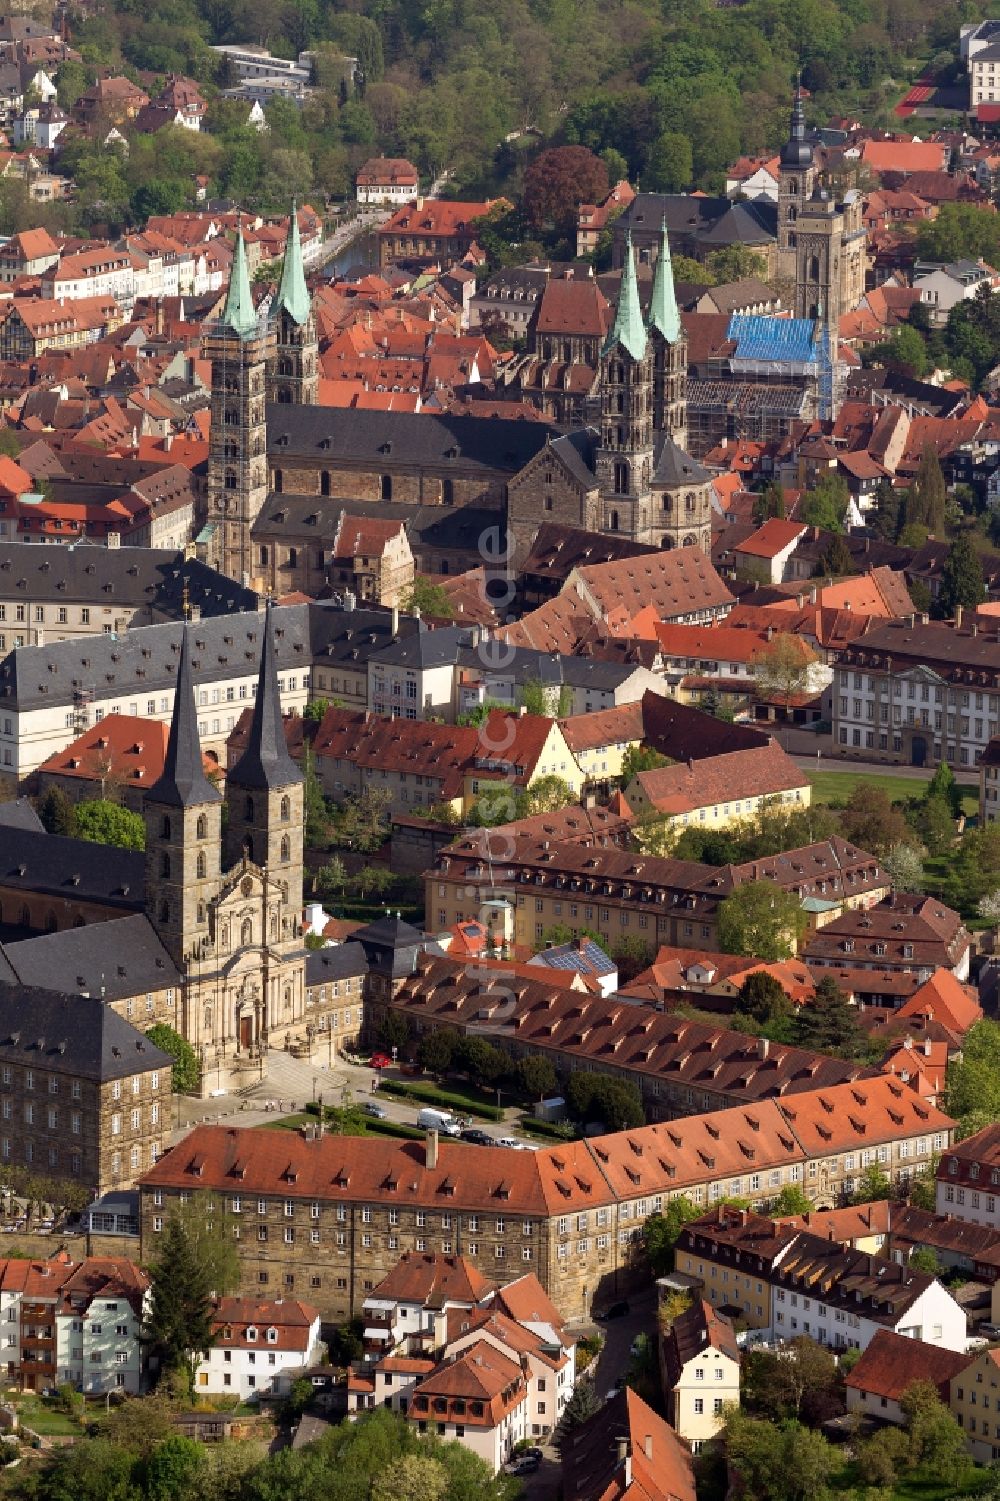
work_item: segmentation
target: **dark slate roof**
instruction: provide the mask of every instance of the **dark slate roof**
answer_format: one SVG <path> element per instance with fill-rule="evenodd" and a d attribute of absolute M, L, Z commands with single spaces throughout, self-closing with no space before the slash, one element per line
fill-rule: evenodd
<path fill-rule="evenodd" d="M 63 994 L 45 989 L 19 987 L 15 990 L 0 987 L 0 1058 L 36 1068 L 104 1081 L 171 1066 L 171 1059 L 100 998 Z"/>
<path fill-rule="evenodd" d="M 110 846 L 18 828 L 7 828 L 0 840 L 0 884 L 16 889 L 78 900 L 93 900 L 127 910 L 142 909 L 144 902 L 145 858 L 143 854 Z"/>
<path fill-rule="evenodd" d="M 525 647 L 506 648 L 499 664 L 495 666 L 483 659 L 478 649 L 469 646 L 461 651 L 458 658 L 459 665 L 476 669 L 486 677 L 513 681 L 516 685 L 539 680 L 547 686 L 589 687 L 601 691 L 612 691 L 633 676 L 637 669 L 636 662 L 626 663 L 554 653 L 548 653 Z"/>
<path fill-rule="evenodd" d="M 399 917 L 388 914 L 355 931 L 352 937 L 352 942 L 393 949 L 422 944 L 425 940 L 425 934 Z"/>
<path fill-rule="evenodd" d="M 631 540 L 555 523 L 546 522 L 541 525 L 535 537 L 530 553 L 522 565 L 521 574 L 558 580 L 567 578 L 573 568 L 638 556 L 659 550 L 649 545 L 636 543 Z"/>
<path fill-rule="evenodd" d="M 258 790 L 292 786 L 303 782 L 302 774 L 289 754 L 284 730 L 275 660 L 271 610 L 266 613 L 263 634 L 264 638 L 257 689 L 246 748 L 237 763 L 227 774 L 227 784 Z"/>
<path fill-rule="evenodd" d="M 325 452 L 339 465 L 355 463 L 373 469 L 403 466 L 409 468 L 454 466 L 456 474 L 478 471 L 516 473 L 541 449 L 554 430 L 546 423 L 487 417 L 401 413 L 271 403 L 267 409 L 268 454 L 273 466 L 280 467 L 283 460 L 310 459 L 321 463 Z"/>
<path fill-rule="evenodd" d="M 380 664 L 424 669 L 444 665 L 452 665 L 458 661 L 463 648 L 472 646 L 472 633 L 468 627 L 446 626 L 432 630 L 421 629 L 399 637 L 372 654 L 370 660 Z"/>
<path fill-rule="evenodd" d="M 0 704 L 20 710 L 71 703 L 75 689 L 89 689 L 104 698 L 132 695 L 141 702 L 148 695 L 174 692 L 183 625 L 170 623 L 135 629 L 118 638 L 103 635 L 14 649 L 0 664 Z M 190 627 L 192 677 L 199 684 L 258 673 L 263 621 L 259 612 L 223 615 L 194 622 Z M 317 607 L 297 604 L 274 609 L 275 646 L 278 668 L 308 671 L 311 655 L 310 625 Z"/>
<path fill-rule="evenodd" d="M 574 478 L 583 486 L 589 489 L 596 485 L 596 464 L 595 457 L 600 438 L 598 430 L 592 426 L 575 430 L 553 440 L 552 448 L 560 457 Z"/>
<path fill-rule="evenodd" d="M 44 827 L 33 806 L 27 798 L 18 798 L 0 804 L 0 828 L 19 828 L 44 833 Z"/>
<path fill-rule="evenodd" d="M 173 711 L 162 775 L 144 794 L 147 803 L 184 808 L 221 801 L 221 792 L 206 778 L 200 741 L 190 661 L 191 646 L 189 628 L 183 628 L 182 633 Z"/>
<path fill-rule="evenodd" d="M 311 608 L 311 617 L 314 660 L 320 665 L 364 668 L 370 656 L 382 649 L 394 640 L 391 611 L 364 608 L 348 610 L 334 604 Z M 397 634 L 402 637 L 418 631 L 421 625 L 415 617 L 399 615 Z"/>
<path fill-rule="evenodd" d="M 777 230 L 777 204 L 758 200 L 735 203 L 725 197 L 640 193 L 615 222 L 615 242 L 629 232 L 659 235 L 665 218 L 671 239 L 692 238 L 712 249 L 735 243 L 762 243 L 775 239 Z"/>
<path fill-rule="evenodd" d="M 712 476 L 700 463 L 685 452 L 669 435 L 665 433 L 656 463 L 652 481 L 652 486 L 669 490 L 678 489 L 686 485 L 702 485 L 710 482 Z"/>
<path fill-rule="evenodd" d="M 286 491 L 271 495 L 262 507 L 252 529 L 253 538 L 263 541 L 284 537 L 292 541 L 305 535 L 315 538 L 317 544 L 335 538 L 342 515 L 400 522 L 405 526 L 412 550 L 416 553 L 421 548 L 478 552 L 483 530 L 503 524 L 503 512 L 499 506 L 475 505 L 447 507 L 439 505 L 420 505 L 397 502 L 369 502 L 293 494 Z"/>
<path fill-rule="evenodd" d="M 78 603 L 95 605 L 148 607 L 166 619 L 182 620 L 185 599 L 205 617 L 223 615 L 260 608 L 259 596 L 195 559 L 186 559 L 181 552 L 133 547 L 109 548 L 76 544 L 43 548 L 25 544 L 1 542 L 0 547 L 0 587 L 12 594 L 20 593 L 32 603 Z"/>
<path fill-rule="evenodd" d="M 363 946 L 356 941 L 350 940 L 323 949 L 307 951 L 305 967 L 307 986 L 311 987 L 350 978 L 365 976 L 368 972 L 368 961 Z"/>
<path fill-rule="evenodd" d="M 9 974 L 0 974 L 2 983 L 15 983 L 59 991 L 88 993 L 112 1002 L 178 985 L 181 980 L 174 964 L 145 914 L 137 914 L 46 934 L 7 945 L 2 951 Z"/>

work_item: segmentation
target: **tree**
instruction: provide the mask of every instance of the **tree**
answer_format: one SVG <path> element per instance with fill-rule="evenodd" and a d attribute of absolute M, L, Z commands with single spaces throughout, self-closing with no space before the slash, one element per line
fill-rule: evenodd
<path fill-rule="evenodd" d="M 58 1450 L 42 1479 L 39 1493 L 45 1501 L 141 1501 L 142 1493 L 135 1480 L 135 1457 L 103 1438 L 98 1438 Z"/>
<path fill-rule="evenodd" d="M 316 871 L 315 881 L 318 890 L 323 897 L 333 898 L 343 893 L 348 879 L 348 874 L 344 861 L 338 856 L 334 856 Z"/>
<path fill-rule="evenodd" d="M 786 509 L 783 487 L 774 479 L 765 484 L 763 491 L 753 501 L 752 518 L 755 524 L 759 526 L 769 519 L 785 519 Z"/>
<path fill-rule="evenodd" d="M 315 769 L 311 746 L 307 745 L 304 758 L 304 834 L 306 846 L 312 849 L 325 848 L 329 839 L 330 831 L 330 816 L 325 796 Z"/>
<path fill-rule="evenodd" d="M 515 1071 L 517 1083 L 526 1095 L 538 1099 L 543 1099 L 553 1096 L 558 1086 L 558 1079 L 554 1065 L 548 1058 L 541 1056 L 526 1056 L 518 1060 Z"/>
<path fill-rule="evenodd" d="M 863 1048 L 865 1042 L 855 1019 L 856 1014 L 832 976 L 824 976 L 816 986 L 813 998 L 798 1008 L 795 1020 L 795 1040 L 798 1045 L 820 1052 L 854 1058 Z"/>
<path fill-rule="evenodd" d="M 1000 924 L 1000 888 L 987 894 L 980 900 L 978 908 L 979 914 L 983 919 L 995 926 Z"/>
<path fill-rule="evenodd" d="M 446 1028 L 438 1028 L 423 1035 L 418 1044 L 417 1055 L 420 1066 L 429 1072 L 440 1076 L 447 1072 L 452 1063 L 459 1039 L 456 1033 Z"/>
<path fill-rule="evenodd" d="M 948 803 L 952 816 L 957 819 L 961 812 L 962 795 L 953 773 L 947 762 L 942 761 L 937 767 L 925 790 L 925 799 L 942 798 Z"/>
<path fill-rule="evenodd" d="M 784 1186 L 770 1204 L 770 1213 L 773 1217 L 794 1216 L 803 1215 L 811 1212 L 814 1206 L 809 1198 L 797 1184 L 789 1184 Z"/>
<path fill-rule="evenodd" d="M 769 1350 L 754 1350 L 746 1359 L 744 1396 L 748 1412 L 776 1423 L 793 1419 L 817 1426 L 842 1409 L 837 1363 L 832 1353 L 807 1336 L 799 1336 L 790 1341 L 780 1353 Z"/>
<path fill-rule="evenodd" d="M 910 1442 L 906 1434 L 896 1427 L 885 1427 L 855 1445 L 855 1467 L 859 1477 L 865 1485 L 890 1491 L 894 1489 L 901 1474 L 909 1468 Z"/>
<path fill-rule="evenodd" d="M 918 1247 L 909 1254 L 908 1265 L 920 1273 L 936 1277 L 940 1274 L 940 1265 L 937 1253 L 933 1247 Z"/>
<path fill-rule="evenodd" d="M 839 1462 L 831 1445 L 820 1433 L 811 1431 L 797 1422 L 786 1422 L 777 1427 L 770 1422 L 753 1419 L 735 1409 L 729 1413 L 725 1431 L 725 1447 L 728 1463 L 739 1479 L 745 1501 L 808 1501 L 825 1496 L 830 1476 Z"/>
<path fill-rule="evenodd" d="M 643 1245 L 653 1276 L 659 1278 L 673 1271 L 676 1244 L 684 1225 L 698 1218 L 703 1211 L 684 1195 L 677 1195 L 669 1199 L 664 1209 L 647 1217 L 642 1228 Z"/>
<path fill-rule="evenodd" d="M 522 197 L 529 222 L 538 230 L 551 223 L 559 234 L 575 230 L 577 208 L 580 203 L 599 204 L 609 192 L 608 172 L 604 162 L 585 146 L 569 145 L 542 150 L 525 173 Z"/>
<path fill-rule="evenodd" d="M 151 1287 L 146 1336 L 159 1361 L 160 1379 L 173 1372 L 184 1373 L 191 1397 L 194 1392 L 194 1369 L 203 1353 L 211 1348 L 213 1341 L 211 1293 L 208 1276 L 180 1219 L 174 1216 L 167 1220 L 158 1257 L 150 1267 Z"/>
<path fill-rule="evenodd" d="M 185 1203 L 178 1203 L 172 1207 L 171 1214 L 181 1225 L 194 1255 L 207 1280 L 212 1296 L 219 1297 L 230 1295 L 238 1289 L 240 1280 L 240 1260 L 234 1231 L 239 1228 L 240 1220 L 226 1206 L 225 1198 L 214 1194 L 198 1194 Z"/>
<path fill-rule="evenodd" d="M 37 809 L 40 820 L 49 834 L 73 837 L 76 826 L 76 808 L 63 790 L 56 786 L 51 786 L 39 800 Z"/>
<path fill-rule="evenodd" d="M 887 480 L 882 480 L 876 488 L 874 509 L 869 518 L 869 523 L 879 536 L 888 541 L 895 542 L 900 529 L 901 505 L 901 493 Z"/>
<path fill-rule="evenodd" d="M 316 725 L 320 724 L 331 705 L 331 700 L 321 696 L 309 700 L 305 706 L 302 717 L 307 723 Z"/>
<path fill-rule="evenodd" d="M 158 1048 L 169 1055 L 173 1061 L 172 1068 L 172 1085 L 174 1092 L 192 1094 L 197 1092 L 200 1082 L 201 1073 L 199 1061 L 192 1046 L 166 1023 L 156 1023 L 146 1031 L 147 1038 Z"/>
<path fill-rule="evenodd" d="M 531 816 L 538 813 L 558 811 L 576 801 L 576 796 L 567 782 L 556 774 L 551 773 L 537 779 L 526 789 L 525 810 L 524 816 Z"/>
<path fill-rule="evenodd" d="M 174 1433 L 156 1448 L 145 1464 L 145 1488 L 148 1501 L 178 1501 L 196 1491 L 201 1473 L 205 1467 L 205 1449 L 196 1441 Z"/>
<path fill-rule="evenodd" d="M 483 1038 L 473 1035 L 466 1035 L 458 1038 L 453 1059 L 453 1067 L 467 1074 L 471 1078 L 491 1088 L 508 1070 L 510 1065 L 509 1056 Z"/>
<path fill-rule="evenodd" d="M 389 789 L 366 783 L 360 792 L 348 797 L 341 811 L 336 831 L 337 841 L 361 853 L 372 853 L 381 848 L 388 835 L 392 794 Z"/>
<path fill-rule="evenodd" d="M 401 1054 L 407 1049 L 411 1036 L 410 1022 L 405 1015 L 395 1011 L 384 1011 L 378 1024 L 377 1039 L 379 1046 L 387 1052 L 391 1053 L 394 1047 Z"/>
<path fill-rule="evenodd" d="M 142 816 L 118 804 L 101 800 L 80 803 L 75 810 L 75 836 L 85 841 L 109 845 L 133 851 L 142 851 L 145 847 L 145 825 Z"/>
<path fill-rule="evenodd" d="M 917 329 L 905 323 L 898 326 L 888 338 L 878 343 L 871 352 L 871 360 L 884 367 L 918 379 L 926 372 L 929 362 L 925 341 Z"/>
<path fill-rule="evenodd" d="M 831 536 L 825 544 L 815 568 L 815 575 L 819 577 L 834 578 L 850 576 L 856 573 L 853 557 L 843 536 L 838 533 Z"/>
<path fill-rule="evenodd" d="M 876 1163 L 872 1163 L 863 1169 L 860 1175 L 855 1181 L 856 1186 L 850 1201 L 855 1204 L 862 1204 L 888 1199 L 891 1194 L 891 1183 L 888 1177 Z"/>
<path fill-rule="evenodd" d="M 404 592 L 400 602 L 400 607 L 404 612 L 413 614 L 419 611 L 422 617 L 451 621 L 454 617 L 454 610 L 446 588 L 441 584 L 423 576 L 415 575 L 412 585 Z"/>
<path fill-rule="evenodd" d="M 448 1475 L 445 1466 L 436 1458 L 413 1454 L 405 1455 L 388 1465 L 373 1478 L 370 1491 L 370 1501 L 443 1501 L 448 1489 Z"/>
<path fill-rule="evenodd" d="M 352 879 L 352 884 L 362 899 L 370 895 L 376 898 L 384 896 L 395 881 L 392 871 L 382 866 L 364 865 Z"/>
<path fill-rule="evenodd" d="M 947 1485 L 955 1484 L 971 1465 L 963 1429 L 941 1399 L 935 1386 L 929 1381 L 914 1382 L 901 1396 L 900 1405 L 905 1415 L 910 1442 L 910 1456 L 912 1465 L 923 1469 L 928 1477 Z"/>
<path fill-rule="evenodd" d="M 844 807 L 841 820 L 844 837 L 861 848 L 879 856 L 899 843 L 914 843 L 914 836 L 901 809 L 895 806 L 884 789 L 873 782 L 860 782 L 855 785 Z"/>
<path fill-rule="evenodd" d="M 949 803 L 944 797 L 934 796 L 921 801 L 911 816 L 931 856 L 938 856 L 946 852 L 954 842 L 956 833 L 954 817 Z"/>
<path fill-rule="evenodd" d="M 923 860 L 919 851 L 910 844 L 899 842 L 890 847 L 881 857 L 881 862 L 889 876 L 894 890 L 902 892 L 922 893 L 924 889 L 924 875 Z"/>
<path fill-rule="evenodd" d="M 790 957 L 805 931 L 806 919 L 796 896 L 772 882 L 761 880 L 748 882 L 738 887 L 719 906 L 717 922 L 718 941 L 723 952 L 751 956 L 770 962 Z"/>
<path fill-rule="evenodd" d="M 638 773 L 660 768 L 671 764 L 669 758 L 650 747 L 638 744 L 630 744 L 623 755 L 622 762 L 622 770 L 618 783 L 624 790 Z"/>
<path fill-rule="evenodd" d="M 757 970 L 748 975 L 737 994 L 736 1005 L 738 1012 L 764 1024 L 789 1017 L 792 1008 L 787 994 L 777 979 L 766 970 Z"/>
<path fill-rule="evenodd" d="M 551 714 L 550 689 L 538 678 L 528 678 L 521 684 L 517 695 L 519 705 L 530 715 L 540 717 L 547 717 Z"/>
<path fill-rule="evenodd" d="M 706 256 L 706 265 L 711 273 L 716 284 L 730 283 L 746 279 L 756 279 L 765 282 L 768 278 L 768 270 L 766 258 L 743 245 L 735 243 L 722 249 L 712 252 Z"/>
<path fill-rule="evenodd" d="M 914 481 L 906 495 L 903 511 L 904 527 L 915 525 L 926 527 L 928 532 L 937 537 L 943 537 L 945 532 L 945 516 L 947 496 L 945 481 L 937 455 L 928 443 L 924 448 Z"/>
<path fill-rule="evenodd" d="M 756 650 L 751 658 L 757 697 L 761 699 L 781 698 L 787 708 L 793 696 L 804 691 L 808 685 L 811 669 L 816 660 L 814 651 L 803 639 L 788 632 L 779 631 L 771 641 Z"/>
<path fill-rule="evenodd" d="M 561 1453 L 574 1430 L 601 1410 L 602 1404 L 592 1380 L 579 1380 L 564 1408 L 552 1440 L 554 1447 Z"/>
<path fill-rule="evenodd" d="M 984 602 L 987 596 L 981 561 L 968 532 L 963 532 L 953 542 L 942 567 L 941 582 L 934 612 L 943 618 L 953 616 L 959 606 L 971 609 Z"/>
<path fill-rule="evenodd" d="M 832 472 L 822 476 L 805 496 L 799 508 L 802 522 L 833 533 L 843 533 L 850 495 L 846 481 L 840 476 Z"/>
<path fill-rule="evenodd" d="M 582 1123 L 601 1121 L 610 1132 L 632 1129 L 644 1124 L 645 1117 L 638 1088 L 632 1083 L 602 1075 L 577 1072 L 569 1075 L 565 1095 L 567 1106 L 572 1118 Z"/>

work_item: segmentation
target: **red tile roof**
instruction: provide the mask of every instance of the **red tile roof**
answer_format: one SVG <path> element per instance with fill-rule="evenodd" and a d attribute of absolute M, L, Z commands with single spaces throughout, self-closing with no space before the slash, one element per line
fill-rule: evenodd
<path fill-rule="evenodd" d="M 918 1382 L 930 1382 L 936 1387 L 943 1401 L 949 1402 L 949 1383 L 978 1357 L 976 1353 L 955 1352 L 887 1330 L 880 1329 L 845 1378 L 847 1388 L 898 1402 L 908 1388 Z"/>
<path fill-rule="evenodd" d="M 657 811 L 666 815 L 675 816 L 714 804 L 723 804 L 738 796 L 742 799 L 780 795 L 785 791 L 809 789 L 809 779 L 777 742 L 763 747 L 738 751 L 693 762 L 689 762 L 638 773 L 636 779 L 649 804 Z"/>
<path fill-rule="evenodd" d="M 778 518 L 770 518 L 750 536 L 736 546 L 735 552 L 768 559 L 775 557 L 793 545 L 808 529 L 802 524 Z"/>
<path fill-rule="evenodd" d="M 418 1304 L 427 1308 L 440 1308 L 450 1303 L 472 1306 L 480 1302 L 495 1287 L 465 1256 L 405 1251 L 395 1266 L 376 1286 L 367 1298 Z"/>

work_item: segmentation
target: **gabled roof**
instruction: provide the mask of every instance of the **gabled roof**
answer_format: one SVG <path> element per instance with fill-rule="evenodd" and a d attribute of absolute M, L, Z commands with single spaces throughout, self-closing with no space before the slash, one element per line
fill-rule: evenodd
<path fill-rule="evenodd" d="M 366 1301 L 388 1301 L 418 1305 L 426 1309 L 441 1308 L 451 1304 L 473 1307 L 494 1290 L 494 1286 L 465 1256 L 405 1251 L 392 1269 L 366 1297 Z"/>
<path fill-rule="evenodd" d="M 976 1353 L 956 1352 L 888 1330 L 879 1330 L 845 1378 L 845 1385 L 850 1389 L 876 1397 L 898 1402 L 909 1387 L 919 1382 L 929 1382 L 936 1387 L 943 1401 L 948 1403 L 950 1380 L 968 1367 L 977 1357 Z"/>
<path fill-rule="evenodd" d="M 592 1417 L 573 1429 L 561 1452 L 563 1468 L 563 1494 L 574 1501 L 697 1501 L 691 1452 L 666 1421 L 645 1404 L 628 1385 Z M 625 1458 L 621 1457 L 620 1440 L 625 1441 Z"/>

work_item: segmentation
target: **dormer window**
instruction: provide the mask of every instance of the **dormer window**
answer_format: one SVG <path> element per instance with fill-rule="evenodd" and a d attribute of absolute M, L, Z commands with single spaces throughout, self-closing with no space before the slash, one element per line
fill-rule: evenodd
<path fill-rule="evenodd" d="M 257 1330 L 255 1326 L 249 1326 L 246 1331 L 246 1339 L 248 1343 L 255 1343 L 257 1340 Z"/>
<path fill-rule="evenodd" d="M 278 1333 L 277 1329 L 270 1326 L 266 1332 L 266 1341 L 273 1344 L 277 1343 L 278 1337 Z"/>

